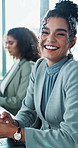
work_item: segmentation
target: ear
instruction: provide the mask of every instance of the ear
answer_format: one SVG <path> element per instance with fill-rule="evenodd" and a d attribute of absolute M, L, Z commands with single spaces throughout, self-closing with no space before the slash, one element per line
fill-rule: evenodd
<path fill-rule="evenodd" d="M 75 36 L 74 35 L 73 39 L 69 44 L 69 48 L 72 48 L 76 43 L 77 37 Z"/>

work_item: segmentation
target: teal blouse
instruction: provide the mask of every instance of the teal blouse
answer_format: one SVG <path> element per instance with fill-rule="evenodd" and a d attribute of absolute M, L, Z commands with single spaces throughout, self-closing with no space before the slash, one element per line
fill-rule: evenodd
<path fill-rule="evenodd" d="M 52 65 L 48 67 L 46 63 L 46 72 L 45 79 L 44 83 L 42 96 L 41 109 L 44 116 L 45 116 L 45 110 L 47 102 L 51 93 L 54 86 L 56 80 L 59 72 L 61 68 L 64 64 L 64 63 L 68 61 L 70 59 L 67 57 L 58 62 L 53 65 Z"/>

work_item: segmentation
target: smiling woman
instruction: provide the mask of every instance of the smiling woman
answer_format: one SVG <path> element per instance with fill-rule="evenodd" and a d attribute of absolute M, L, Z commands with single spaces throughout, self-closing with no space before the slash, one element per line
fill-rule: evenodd
<path fill-rule="evenodd" d="M 74 59 L 78 61 L 78 48 L 77 50 L 78 44 L 78 32 L 76 36 L 77 36 L 77 38 L 76 43 L 74 47 L 72 47 L 71 51 L 73 55 Z M 52 0 L 54 1 L 50 0 L 49 1 L 49 8 L 50 10 L 54 8 L 56 2 L 57 3 L 62 0 Z M 77 4 L 78 4 L 78 0 L 70 0 L 73 2 Z M 77 26 L 77 33 L 78 31 L 78 24 Z"/>
<path fill-rule="evenodd" d="M 69 31 L 69 26 L 70 25 L 66 24 L 66 20 L 64 18 L 56 17 L 58 16 L 54 17 L 46 18 L 49 16 L 47 16 L 44 21 L 43 24 L 43 26 L 41 32 L 41 36 L 40 49 L 41 55 L 43 55 L 46 59 L 47 57 L 47 62 L 48 66 L 49 66 L 57 62 L 65 57 L 66 57 L 68 50 L 69 49 L 74 45 L 76 41 L 76 37 L 74 37 L 72 43 L 71 40 L 71 31 Z M 48 12 L 51 13 L 51 12 L 52 11 Z M 58 28 L 57 26 L 58 23 Z"/>

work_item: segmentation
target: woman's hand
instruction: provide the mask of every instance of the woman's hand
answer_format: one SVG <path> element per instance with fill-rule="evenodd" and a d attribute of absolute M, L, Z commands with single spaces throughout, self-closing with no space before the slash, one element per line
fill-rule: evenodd
<path fill-rule="evenodd" d="M 0 123 L 0 138 L 10 138 L 14 139 L 14 134 L 18 129 L 18 127 L 10 123 Z M 20 141 L 26 142 L 24 141 L 26 141 L 25 137 L 24 130 L 25 129 L 21 128 L 21 133 L 22 137 Z"/>
<path fill-rule="evenodd" d="M 17 131 L 17 127 L 10 123 L 0 123 L 0 138 L 15 138 L 13 136 L 16 131 Z"/>
<path fill-rule="evenodd" d="M 16 122 L 8 112 L 2 112 L 4 113 L 0 114 L 0 123 L 10 123 L 16 126 L 18 126 L 18 122 Z"/>
<path fill-rule="evenodd" d="M 0 138 L 10 138 L 14 139 L 13 134 L 14 136 L 14 133 L 19 129 L 17 128 L 19 123 L 13 119 L 11 115 L 7 112 L 2 112 L 4 113 L 0 114 Z M 24 130 L 22 127 L 21 130 L 22 136 L 21 141 L 25 142 Z"/>

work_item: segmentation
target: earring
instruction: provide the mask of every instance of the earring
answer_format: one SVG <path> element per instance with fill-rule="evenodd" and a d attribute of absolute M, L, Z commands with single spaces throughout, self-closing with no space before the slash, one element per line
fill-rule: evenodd
<path fill-rule="evenodd" d="M 73 55 L 71 51 L 71 49 L 69 49 L 68 58 L 71 59 L 72 58 L 73 60 Z"/>

